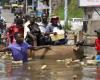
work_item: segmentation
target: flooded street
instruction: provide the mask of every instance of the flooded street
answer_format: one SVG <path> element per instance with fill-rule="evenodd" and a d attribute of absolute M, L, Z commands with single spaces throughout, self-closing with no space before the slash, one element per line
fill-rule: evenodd
<path fill-rule="evenodd" d="M 20 64 L 14 64 L 10 61 L 9 60 L 5 60 L 1 62 L 0 65 L 0 80 L 95 80 L 97 72 L 96 74 L 96 66 L 81 66 L 80 64 L 76 63 L 74 63 L 70 65 L 65 65 L 67 64 L 63 61 L 46 60 L 38 60 L 30 61 L 27 63 L 23 64 L 19 63 Z M 73 78 L 77 78 L 78 79 L 73 79 Z M 98 79 L 99 80 L 100 78 Z"/>
<path fill-rule="evenodd" d="M 100 69 L 95 67 L 97 66 L 95 65 L 83 65 L 79 62 L 76 62 L 69 64 L 64 60 L 59 60 L 43 59 L 38 59 L 30 61 L 29 62 L 24 64 L 20 63 L 13 63 L 11 62 L 13 61 L 5 59 L 7 60 L 0 60 L 0 80 L 100 80 Z M 7 19 L 7 24 L 8 26 L 11 25 L 12 22 L 14 18 L 13 14 L 11 14 L 9 10 L 4 10 L 2 15 L 5 16 L 6 21 Z M 95 53 L 94 51 L 96 50 L 89 48 L 84 48 L 86 49 L 85 51 L 85 55 L 91 56 L 90 55 L 92 54 L 90 53 Z M 55 57 L 54 55 L 53 57 Z"/>

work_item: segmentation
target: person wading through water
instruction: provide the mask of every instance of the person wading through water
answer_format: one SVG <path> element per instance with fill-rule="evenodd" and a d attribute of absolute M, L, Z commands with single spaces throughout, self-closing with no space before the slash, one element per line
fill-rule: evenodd
<path fill-rule="evenodd" d="M 28 27 L 30 31 L 27 35 L 26 40 L 29 44 L 31 44 L 39 46 L 40 44 L 40 42 L 41 32 L 37 23 L 35 23 L 35 18 L 32 17 L 30 20 L 30 25 L 29 23 Z"/>
<path fill-rule="evenodd" d="M 16 42 L 9 45 L 8 46 L 1 49 L 0 48 L 0 52 L 9 51 L 11 51 L 12 55 L 14 61 L 23 61 L 23 63 L 28 62 L 28 54 L 27 50 L 29 49 L 34 50 L 44 48 L 50 49 L 49 48 L 48 44 L 47 46 L 40 46 L 38 47 L 27 44 L 29 43 L 24 42 L 24 35 L 22 33 L 18 33 L 18 32 L 14 34 L 14 39 L 15 37 Z"/>
<path fill-rule="evenodd" d="M 28 27 L 30 31 L 27 32 L 27 34 L 26 39 L 25 39 L 27 43 L 32 44 L 34 46 L 40 46 L 41 40 L 40 42 L 41 33 L 38 25 L 35 21 L 35 17 L 31 17 L 30 20 L 30 24 L 26 27 Z M 32 50 L 30 50 L 30 57 L 34 58 L 34 55 Z"/>

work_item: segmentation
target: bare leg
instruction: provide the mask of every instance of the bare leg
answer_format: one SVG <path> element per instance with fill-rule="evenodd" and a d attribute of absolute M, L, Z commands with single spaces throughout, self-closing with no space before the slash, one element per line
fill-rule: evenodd
<path fill-rule="evenodd" d="M 34 36 L 32 44 L 32 46 L 37 46 L 37 40 L 36 36 Z M 35 56 L 35 52 L 32 50 L 30 50 L 30 55 L 33 60 Z"/>

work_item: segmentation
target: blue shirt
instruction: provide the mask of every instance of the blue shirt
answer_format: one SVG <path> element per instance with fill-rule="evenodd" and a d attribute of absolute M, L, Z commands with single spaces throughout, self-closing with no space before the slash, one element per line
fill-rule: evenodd
<path fill-rule="evenodd" d="M 53 30 L 55 26 L 54 26 L 51 24 L 46 27 L 46 32 L 53 32 Z"/>
<path fill-rule="evenodd" d="M 12 54 L 14 60 L 17 61 L 22 60 L 23 62 L 27 62 L 28 60 L 28 53 L 27 52 L 28 48 L 31 48 L 32 46 L 25 42 L 23 42 L 23 43 L 19 45 L 20 44 L 14 43 L 9 45 L 8 48 L 11 50 Z"/>

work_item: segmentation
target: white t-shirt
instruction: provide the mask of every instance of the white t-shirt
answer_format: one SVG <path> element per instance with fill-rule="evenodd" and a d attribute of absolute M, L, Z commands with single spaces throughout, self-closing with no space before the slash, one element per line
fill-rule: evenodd
<path fill-rule="evenodd" d="M 45 28 L 43 23 L 41 22 L 40 22 L 36 24 L 40 25 L 39 26 L 40 31 L 43 33 L 47 32 L 46 31 L 46 28 Z"/>
<path fill-rule="evenodd" d="M 27 21 L 24 25 L 24 40 L 26 38 L 27 34 L 27 32 L 30 32 L 30 28 L 29 30 L 28 26 L 30 23 L 30 21 Z"/>

